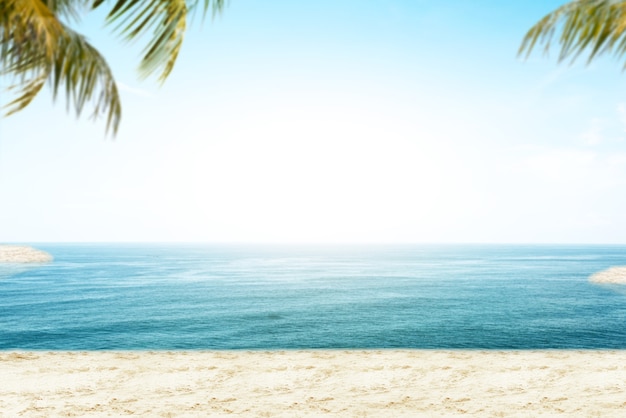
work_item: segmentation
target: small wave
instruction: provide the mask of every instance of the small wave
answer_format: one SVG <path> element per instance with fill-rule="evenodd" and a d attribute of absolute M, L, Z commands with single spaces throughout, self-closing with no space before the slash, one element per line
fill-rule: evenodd
<path fill-rule="evenodd" d="M 31 265 L 12 263 L 0 263 L 0 280 L 8 279 L 9 278 L 21 274 L 30 270 L 34 267 Z"/>
<path fill-rule="evenodd" d="M 589 255 L 577 255 L 573 256 L 561 255 L 547 255 L 545 256 L 529 256 L 509 257 L 505 257 L 504 260 L 513 261 L 591 261 L 599 259 L 601 257 Z"/>

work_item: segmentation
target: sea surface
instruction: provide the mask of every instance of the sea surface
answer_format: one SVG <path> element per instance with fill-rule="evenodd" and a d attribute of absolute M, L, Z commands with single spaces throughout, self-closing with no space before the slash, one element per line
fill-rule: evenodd
<path fill-rule="evenodd" d="M 36 246 L 51 253 L 56 261 L 41 266 L 0 265 L 0 349 L 72 350 L 277 349 L 378 348 L 477 349 L 626 349 L 626 286 L 592 284 L 587 280 L 592 273 L 617 265 L 626 265 L 626 246 L 414 245 L 365 246 L 135 245 L 42 244 Z"/>

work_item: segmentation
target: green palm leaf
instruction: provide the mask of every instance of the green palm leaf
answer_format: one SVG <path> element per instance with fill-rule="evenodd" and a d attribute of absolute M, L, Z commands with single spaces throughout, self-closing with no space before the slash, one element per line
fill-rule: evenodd
<path fill-rule="evenodd" d="M 0 0 L 0 28 L 2 35 L 0 39 L 2 46 L 0 59 L 4 62 L 7 58 L 14 59 L 20 54 L 26 54 L 36 51 L 51 57 L 54 53 L 59 37 L 63 35 L 63 26 L 54 13 L 44 2 L 37 0 Z"/>
<path fill-rule="evenodd" d="M 64 22 L 76 20 L 85 12 L 103 5 L 105 0 L 0 0 L 0 75 L 11 78 L 11 84 L 8 89 L 15 97 L 5 105 L 8 115 L 16 112 L 29 105 L 46 83 L 51 87 L 55 100 L 60 94 L 65 97 L 68 107 L 73 107 L 78 117 L 90 103 L 94 106 L 92 116 L 97 117 L 102 115 L 106 116 L 106 129 L 116 135 L 121 117 L 121 105 L 118 91 L 111 71 L 103 57 L 85 38 L 68 27 Z M 222 10 L 226 0 L 111 0 L 112 6 L 107 22 L 117 24 L 117 30 L 128 40 L 149 37 L 149 41 L 144 50 L 139 69 L 141 77 L 146 77 L 156 72 L 160 73 L 158 78 L 162 83 L 171 72 L 181 49 L 188 15 L 200 6 L 204 16 L 211 8 L 214 14 Z"/>
<path fill-rule="evenodd" d="M 67 36 L 62 39 L 59 53 L 55 55 L 54 59 L 47 67 L 48 78 L 49 79 L 55 99 L 63 89 L 68 106 L 72 103 L 78 117 L 89 102 L 93 102 L 94 106 L 92 114 L 93 119 L 101 115 L 106 115 L 106 125 L 107 131 L 112 128 L 113 134 L 117 133 L 121 116 L 121 103 L 118 90 L 112 73 L 106 61 L 98 51 L 81 35 L 65 27 Z"/>
<path fill-rule="evenodd" d="M 106 115 L 106 131 L 117 132 L 121 116 L 121 107 L 119 95 L 112 73 L 106 62 L 99 52 L 80 35 L 61 23 L 50 12 L 44 17 L 45 23 L 34 23 L 40 18 L 31 16 L 27 21 L 19 20 L 19 16 L 3 20 L 2 33 L 0 40 L 0 69 L 2 75 L 10 77 L 12 82 L 8 90 L 14 93 L 16 97 L 4 106 L 9 115 L 21 110 L 31 103 L 47 81 L 52 88 L 54 99 L 63 90 L 68 106 L 72 106 L 79 116 L 89 103 L 93 104 L 93 116 Z M 46 25 L 55 28 L 51 31 L 46 30 Z M 13 8 L 16 12 L 23 9 Z"/>
<path fill-rule="evenodd" d="M 126 40 L 132 40 L 148 34 L 151 40 L 145 48 L 139 69 L 141 76 L 145 78 L 156 72 L 160 72 L 158 79 L 162 82 L 168 77 L 172 70 L 181 49 L 189 13 L 194 11 L 199 5 L 197 0 L 189 2 L 185 0 L 116 0 L 108 16 L 108 23 L 117 23 L 116 30 L 122 34 Z M 224 0 L 203 0 L 203 16 L 212 8 L 214 14 L 222 10 L 224 5 Z M 99 7 L 105 0 L 95 0 L 93 7 Z"/>
<path fill-rule="evenodd" d="M 608 0 L 575 0 L 560 7 L 544 17 L 531 28 L 525 36 L 519 49 L 518 53 L 528 56 L 539 42 L 545 44 L 544 51 L 548 52 L 552 42 L 556 37 L 557 32 L 561 32 L 556 41 L 560 44 L 559 62 L 569 58 L 573 61 L 582 54 L 588 53 L 587 62 L 604 53 L 612 53 L 622 57 L 626 52 L 626 1 Z"/>

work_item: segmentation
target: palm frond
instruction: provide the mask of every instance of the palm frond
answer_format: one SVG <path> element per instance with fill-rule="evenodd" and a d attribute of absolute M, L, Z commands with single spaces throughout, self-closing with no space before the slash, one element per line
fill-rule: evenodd
<path fill-rule="evenodd" d="M 43 87 L 47 78 L 45 72 L 43 72 L 34 78 L 29 80 L 23 80 L 20 85 L 14 85 L 9 87 L 9 90 L 19 88 L 20 94 L 19 96 L 4 106 L 7 108 L 6 116 L 8 116 L 21 110 L 31 103 L 31 102 Z"/>
<path fill-rule="evenodd" d="M 66 22 L 69 21 L 78 21 L 86 13 L 91 9 L 91 0 L 41 0 L 56 16 L 63 16 Z"/>
<path fill-rule="evenodd" d="M 575 0 L 560 7 L 544 17 L 531 28 L 526 34 L 519 49 L 518 54 L 528 57 L 538 43 L 544 44 L 544 52 L 548 52 L 554 39 L 560 44 L 559 61 L 567 59 L 576 60 L 581 54 L 588 53 L 587 62 L 604 53 L 613 53 L 619 56 L 626 55 L 626 1 L 608 0 Z M 560 31 L 560 37 L 555 35 Z"/>
<path fill-rule="evenodd" d="M 68 107 L 72 104 L 78 117 L 89 102 L 93 102 L 93 119 L 105 114 L 107 133 L 110 128 L 115 136 L 118 129 L 121 116 L 121 103 L 118 90 L 111 70 L 103 56 L 81 35 L 66 27 L 67 36 L 63 40 L 58 53 L 48 67 L 48 80 L 51 85 L 54 99 L 63 89 Z"/>
<path fill-rule="evenodd" d="M 110 129 L 115 136 L 119 126 L 121 115 L 121 106 L 119 94 L 111 71 L 105 60 L 95 48 L 81 35 L 61 24 L 62 34 L 57 37 L 53 55 L 49 57 L 45 48 L 34 32 L 31 38 L 25 40 L 2 36 L 0 48 L 2 57 L 1 64 L 2 74 L 12 77 L 13 83 L 9 88 L 17 97 L 5 105 L 8 116 L 24 108 L 31 102 L 47 81 L 50 85 L 55 99 L 63 92 L 68 106 L 73 107 L 79 117 L 88 104 L 93 103 L 93 117 L 105 115 L 107 133 Z"/>
<path fill-rule="evenodd" d="M 31 53 L 31 48 L 45 53 L 48 58 L 53 56 L 59 39 L 64 33 L 62 24 L 54 13 L 40 0 L 1 0 L 0 5 L 0 27 L 2 31 L 2 44 L 10 44 L 14 47 L 13 56 L 18 53 Z M 15 50 L 15 46 L 20 46 L 20 51 Z"/>
<path fill-rule="evenodd" d="M 110 68 L 99 52 L 80 35 L 61 22 L 60 17 L 68 19 L 79 19 L 83 8 L 96 8 L 102 5 L 106 0 L 0 0 L 0 75 L 12 77 L 13 84 L 8 88 L 16 97 L 4 106 L 9 114 L 15 113 L 30 104 L 46 82 L 50 85 L 55 99 L 60 95 L 65 95 L 68 108 L 73 107 L 79 117 L 89 103 L 94 104 L 93 117 L 106 115 L 106 129 L 116 135 L 121 117 L 121 105 L 118 91 Z M 158 72 L 158 78 L 162 83 L 172 71 L 182 46 L 188 16 L 200 8 L 203 17 L 211 10 L 213 17 L 222 10 L 226 0 L 110 0 L 113 5 L 106 22 L 118 24 L 116 30 L 128 40 L 149 38 L 140 63 L 140 74 L 143 78 Z"/>
<path fill-rule="evenodd" d="M 168 77 L 172 70 L 181 49 L 189 13 L 197 9 L 199 0 L 188 2 L 184 0 L 116 0 L 107 18 L 108 23 L 117 23 L 116 30 L 128 40 L 139 38 L 147 34 L 151 36 L 151 40 L 145 48 L 139 69 L 140 75 L 144 78 L 160 71 L 158 80 L 162 82 Z M 203 0 L 203 16 L 211 9 L 214 15 L 223 9 L 225 0 Z M 105 0 L 94 0 L 93 8 L 99 7 Z"/>

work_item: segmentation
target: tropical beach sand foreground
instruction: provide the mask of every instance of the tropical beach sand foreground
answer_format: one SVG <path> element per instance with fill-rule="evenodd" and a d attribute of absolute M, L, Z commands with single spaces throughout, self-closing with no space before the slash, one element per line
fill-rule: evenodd
<path fill-rule="evenodd" d="M 112 416 L 127 415 L 165 417 L 236 416 L 286 417 L 303 416 L 449 416 L 468 414 L 483 416 L 621 416 L 626 407 L 626 351 L 408 351 L 393 351 L 157 352 L 0 352 L 0 415 L 8 417 L 89 416 Z"/>

